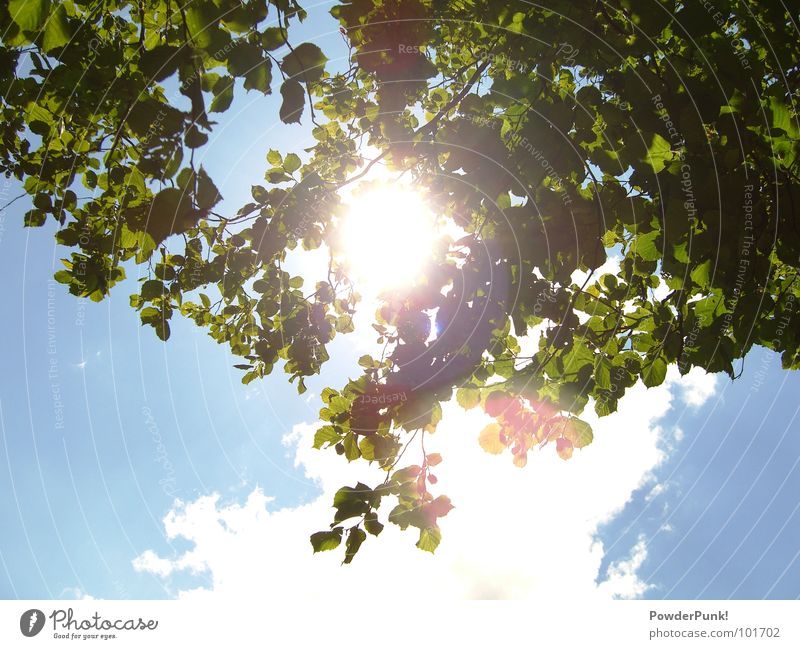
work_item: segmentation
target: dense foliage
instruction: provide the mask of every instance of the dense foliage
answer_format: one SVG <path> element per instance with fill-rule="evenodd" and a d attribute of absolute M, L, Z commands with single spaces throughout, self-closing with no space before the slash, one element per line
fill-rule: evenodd
<path fill-rule="evenodd" d="M 344 546 L 347 563 L 369 534 L 380 534 L 379 503 L 392 500 L 389 522 L 419 529 L 418 547 L 432 552 L 441 540 L 437 520 L 452 508 L 448 498 L 431 494 L 438 453 L 401 467 L 409 443 L 435 431 L 444 401 L 454 398 L 466 409 L 480 406 L 497 421 L 479 433 L 480 444 L 490 453 L 508 452 L 521 468 L 534 446 L 552 445 L 564 460 L 592 441 L 592 429 L 578 417 L 589 403 L 600 416 L 613 412 L 625 391 L 639 381 L 657 387 L 672 364 L 685 374 L 694 366 L 735 377 L 737 362 L 756 344 L 781 352 L 784 368 L 800 367 L 800 329 L 792 319 L 800 297 L 800 196 L 797 4 L 770 0 L 607 1 L 353 0 L 332 8 L 349 48 L 349 61 L 334 67 L 316 44 L 292 42 L 292 27 L 308 15 L 294 0 L 63 0 L 13 0 L 0 6 L 0 106 L 3 123 L 0 170 L 20 180 L 33 201 L 24 223 L 35 228 L 55 218 L 58 242 L 70 251 L 55 278 L 78 296 L 100 301 L 134 264 L 143 265 L 146 277 L 130 303 L 164 341 L 175 313 L 192 319 L 242 359 L 243 382 L 262 377 L 280 365 L 299 389 L 328 359 L 326 347 L 336 334 L 350 332 L 359 295 L 335 258 L 327 279 L 309 287 L 281 267 L 291 249 L 335 248 L 339 193 L 377 163 L 410 176 L 444 218 L 455 220 L 465 235 L 433 249 L 424 277 L 407 289 L 387 295 L 374 323 L 386 354 L 361 358 L 362 374 L 342 387 L 325 389 L 316 444 L 353 460 L 375 461 L 387 470 L 385 482 L 339 490 L 331 529 L 311 536 L 315 551 Z M 315 145 L 305 152 L 268 152 L 264 185 L 252 187 L 252 201 L 229 215 L 216 212 L 220 192 L 191 154 L 209 141 L 215 117 L 244 92 L 280 93 L 282 122 L 312 121 Z M 616 272 L 597 272 L 611 254 L 620 261 Z M 534 335 L 532 352 L 521 352 L 519 337 Z"/>

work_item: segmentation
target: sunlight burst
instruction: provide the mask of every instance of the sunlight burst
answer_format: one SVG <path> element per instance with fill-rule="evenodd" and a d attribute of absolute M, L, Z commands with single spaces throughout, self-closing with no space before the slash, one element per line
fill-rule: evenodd
<path fill-rule="evenodd" d="M 352 195 L 349 199 L 349 207 L 340 228 L 340 248 L 343 261 L 349 269 L 351 276 L 360 287 L 379 291 L 399 287 L 411 283 L 422 269 L 430 255 L 437 237 L 436 217 L 420 194 L 407 186 L 397 185 L 377 184 Z"/>

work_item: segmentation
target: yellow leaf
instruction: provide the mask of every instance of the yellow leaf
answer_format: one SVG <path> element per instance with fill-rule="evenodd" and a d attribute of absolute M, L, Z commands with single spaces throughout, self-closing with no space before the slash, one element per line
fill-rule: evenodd
<path fill-rule="evenodd" d="M 481 432 L 479 436 L 479 442 L 481 446 L 487 453 L 496 454 L 500 454 L 507 447 L 500 439 L 500 433 L 502 432 L 502 428 L 498 423 L 493 423 L 486 426 Z"/>
<path fill-rule="evenodd" d="M 551 418 L 548 423 L 548 428 L 547 437 L 548 441 L 553 441 L 559 438 L 563 435 L 567 434 L 568 423 L 569 419 L 560 415 L 558 415 Z"/>
<path fill-rule="evenodd" d="M 557 441 L 557 450 L 558 454 L 563 460 L 567 460 L 571 458 L 573 453 L 573 445 L 571 441 L 565 438 L 559 438 Z"/>

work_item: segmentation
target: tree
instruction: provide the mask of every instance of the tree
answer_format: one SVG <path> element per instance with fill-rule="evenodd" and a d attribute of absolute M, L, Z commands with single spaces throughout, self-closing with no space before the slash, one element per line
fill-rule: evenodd
<path fill-rule="evenodd" d="M 57 241 L 72 251 L 55 277 L 77 296 L 101 301 L 131 266 L 144 266 L 147 277 L 130 303 L 164 341 L 174 313 L 190 318 L 239 356 L 245 384 L 281 365 L 302 394 L 305 377 L 321 372 L 333 336 L 349 332 L 359 297 L 345 271 L 333 259 L 328 279 L 310 287 L 281 268 L 288 251 L 333 246 L 340 191 L 378 164 L 412 176 L 441 214 L 461 226 L 465 236 L 433 251 L 423 280 L 385 298 L 374 325 L 387 350 L 383 358 L 361 358 L 362 374 L 339 389 L 324 389 L 315 446 L 386 468 L 384 483 L 343 488 L 336 494 L 332 526 L 310 537 L 315 551 L 334 549 L 345 539 L 345 564 L 351 561 L 368 534 L 380 534 L 379 505 L 391 499 L 390 523 L 419 529 L 418 547 L 433 552 L 441 537 L 437 521 L 452 508 L 448 498 L 430 493 L 439 454 L 422 455 L 418 463 L 399 467 L 406 447 L 435 430 L 443 402 L 455 397 L 463 408 L 481 407 L 497 421 L 478 434 L 488 453 L 508 452 L 521 468 L 534 446 L 552 445 L 564 460 L 592 441 L 592 428 L 578 417 L 590 402 L 598 415 L 609 415 L 631 385 L 658 386 L 672 364 L 684 374 L 695 366 L 737 378 L 736 364 L 756 344 L 781 353 L 784 368 L 800 368 L 800 329 L 792 322 L 800 296 L 800 168 L 798 10 L 779 1 L 699 2 L 610 0 L 584 3 L 471 0 L 351 0 L 332 7 L 351 52 L 347 65 L 335 70 L 315 43 L 292 43 L 292 27 L 307 14 L 294 0 L 225 0 L 159 1 L 13 0 L 0 7 L 3 131 L 0 170 L 22 182 L 34 205 L 24 216 L 27 227 L 58 220 Z M 214 211 L 221 198 L 212 178 L 192 160 L 214 129 L 213 114 L 224 112 L 242 90 L 268 94 L 278 87 L 282 100 L 279 117 L 284 123 L 312 120 L 315 144 L 303 159 L 295 152 L 268 151 L 265 185 L 252 187 L 252 201 L 231 215 Z M 535 353 L 522 355 L 518 339 L 529 334 L 539 340 Z M 619 259 L 619 271 L 599 273 L 610 253 Z"/>

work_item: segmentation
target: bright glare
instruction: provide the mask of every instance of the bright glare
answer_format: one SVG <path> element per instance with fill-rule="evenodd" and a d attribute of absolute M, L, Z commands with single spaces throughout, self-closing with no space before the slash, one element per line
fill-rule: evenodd
<path fill-rule="evenodd" d="M 343 260 L 350 270 L 350 274 L 360 287 L 379 291 L 410 284 L 422 269 L 430 254 L 437 236 L 435 216 L 426 204 L 422 196 L 407 186 L 378 184 L 353 195 L 349 198 L 349 208 L 340 228 L 340 248 Z"/>

